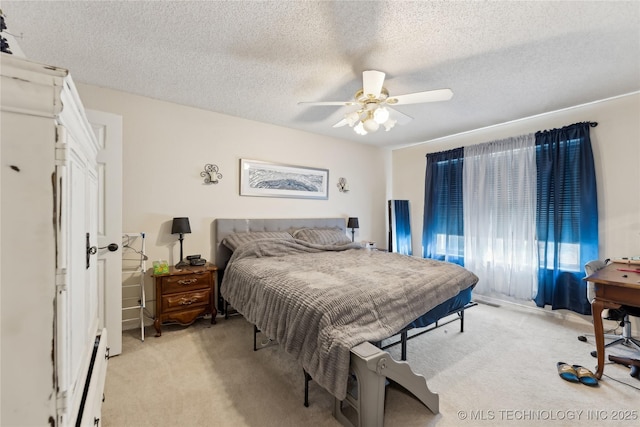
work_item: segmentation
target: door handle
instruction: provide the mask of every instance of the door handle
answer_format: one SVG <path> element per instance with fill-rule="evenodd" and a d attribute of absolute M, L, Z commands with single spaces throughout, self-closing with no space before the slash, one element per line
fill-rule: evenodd
<path fill-rule="evenodd" d="M 112 252 L 117 251 L 119 247 L 118 244 L 114 243 L 112 243 L 107 246 L 97 248 L 99 249 L 103 249 L 107 248 L 108 250 Z"/>
<path fill-rule="evenodd" d="M 104 247 L 98 247 L 90 245 L 90 233 L 86 233 L 86 269 L 90 268 L 90 256 L 96 254 L 98 249 L 107 249 L 112 252 L 116 252 L 119 248 L 118 244 L 112 243 Z"/>
<path fill-rule="evenodd" d="M 90 256 L 95 254 L 97 251 L 97 247 L 95 246 L 91 246 L 90 243 L 90 233 L 86 232 L 86 269 L 90 269 Z"/>

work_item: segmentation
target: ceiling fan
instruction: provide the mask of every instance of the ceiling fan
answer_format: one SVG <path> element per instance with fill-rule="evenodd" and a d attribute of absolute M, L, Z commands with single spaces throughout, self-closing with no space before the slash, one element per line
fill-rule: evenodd
<path fill-rule="evenodd" d="M 299 102 L 298 105 L 325 106 L 356 106 L 356 110 L 346 114 L 344 118 L 332 127 L 340 127 L 348 124 L 357 134 L 364 135 L 377 131 L 381 125 L 388 131 L 394 127 L 396 123 L 405 124 L 413 118 L 389 107 L 391 106 L 451 100 L 453 93 L 450 89 L 442 89 L 391 96 L 383 85 L 386 73 L 373 70 L 363 71 L 363 88 L 356 92 L 353 100 L 343 101 Z"/>

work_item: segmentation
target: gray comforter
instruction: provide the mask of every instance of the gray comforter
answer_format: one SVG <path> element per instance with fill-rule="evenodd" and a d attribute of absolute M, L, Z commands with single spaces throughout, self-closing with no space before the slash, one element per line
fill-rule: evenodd
<path fill-rule="evenodd" d="M 360 249 L 351 244 L 340 246 L 318 246 L 301 241 L 259 240 L 242 245 L 235 251 L 226 268 L 221 287 L 221 295 L 250 322 L 254 324 L 268 337 L 277 341 L 284 350 L 297 358 L 315 381 L 340 400 L 345 399 L 350 360 L 350 348 L 366 341 L 379 341 L 395 334 L 408 324 L 436 306 L 476 283 L 478 278 L 466 269 L 454 264 L 384 252 Z"/>

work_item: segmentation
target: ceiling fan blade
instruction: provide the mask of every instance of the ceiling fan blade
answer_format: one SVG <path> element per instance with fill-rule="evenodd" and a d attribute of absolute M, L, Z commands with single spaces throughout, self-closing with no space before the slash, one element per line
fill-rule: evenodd
<path fill-rule="evenodd" d="M 346 119 L 342 119 L 342 120 L 338 122 L 331 127 L 336 128 L 344 126 L 348 124 L 348 121 Z"/>
<path fill-rule="evenodd" d="M 429 91 L 412 93 L 408 94 L 390 97 L 385 102 L 390 105 L 402 105 L 419 103 L 432 102 L 445 101 L 451 99 L 454 93 L 449 89 L 438 89 Z"/>
<path fill-rule="evenodd" d="M 390 114 L 390 118 L 396 120 L 398 125 L 402 125 L 406 124 L 412 120 L 413 120 L 413 118 L 399 111 L 394 109 L 387 106 L 387 110 L 389 110 Z"/>
<path fill-rule="evenodd" d="M 298 102 L 298 105 L 321 106 L 348 106 L 355 105 L 357 104 L 353 101 L 321 101 L 319 102 Z"/>
<path fill-rule="evenodd" d="M 379 97 L 382 89 L 385 77 L 385 73 L 378 71 L 371 70 L 369 71 L 363 71 L 363 94 L 366 96 L 375 98 Z"/>

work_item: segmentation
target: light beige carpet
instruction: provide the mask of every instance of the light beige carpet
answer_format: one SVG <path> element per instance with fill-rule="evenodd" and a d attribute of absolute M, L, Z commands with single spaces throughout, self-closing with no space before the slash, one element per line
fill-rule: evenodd
<path fill-rule="evenodd" d="M 385 408 L 385 426 L 509 426 L 554 425 L 632 426 L 640 424 L 640 381 L 629 376 L 629 368 L 609 363 L 599 387 L 594 388 L 561 380 L 555 367 L 558 361 L 582 365 L 594 371 L 596 363 L 590 352 L 596 348 L 592 336 L 587 343 L 578 341 L 577 335 L 592 332 L 591 324 L 581 319 L 568 321 L 554 316 L 511 306 L 497 307 L 481 304 L 466 311 L 464 333 L 459 332 L 459 321 L 409 341 L 408 361 L 415 372 L 424 375 L 430 388 L 440 395 L 440 413 L 435 415 L 409 394 L 396 387 L 388 387 Z M 310 408 L 303 407 L 304 380 L 302 368 L 275 344 L 253 352 L 252 326 L 241 317 L 236 316 L 212 326 L 204 319 L 187 328 L 169 325 L 164 327 L 162 337 L 154 338 L 152 328 L 147 328 L 148 335 L 144 343 L 139 340 L 139 330 L 126 331 L 123 336 L 123 354 L 110 359 L 102 413 L 104 426 L 220 426 L 224 427 L 313 426 L 340 426 L 332 416 L 333 398 L 315 383 L 310 383 Z M 624 348 L 616 346 L 608 353 L 639 358 Z M 399 358 L 399 346 L 388 350 L 395 358 Z M 604 327 L 616 325 L 609 321 Z"/>

